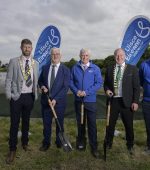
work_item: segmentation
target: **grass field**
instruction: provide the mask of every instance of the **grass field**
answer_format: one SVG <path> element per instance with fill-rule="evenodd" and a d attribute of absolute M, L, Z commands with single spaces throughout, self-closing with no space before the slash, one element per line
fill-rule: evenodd
<path fill-rule="evenodd" d="M 55 128 L 53 128 L 53 132 L 52 145 L 47 152 L 41 152 L 38 150 L 41 144 L 42 138 L 42 123 L 41 119 L 33 118 L 31 120 L 30 133 L 31 131 L 30 140 L 29 144 L 33 151 L 30 152 L 26 152 L 21 148 L 20 139 L 19 140 L 17 152 L 17 156 L 16 160 L 13 165 L 5 165 L 5 158 L 8 151 L 8 142 L 9 122 L 9 118 L 1 117 L 0 118 L 0 170 L 150 170 L 150 155 L 145 155 L 144 152 L 146 136 L 144 123 L 142 120 L 138 120 L 134 121 L 135 137 L 135 156 L 130 156 L 127 151 L 124 138 L 124 130 L 122 122 L 118 121 L 116 129 L 122 133 L 120 135 L 114 138 L 113 148 L 108 152 L 107 158 L 107 162 L 104 162 L 103 157 L 103 143 L 105 128 L 105 120 L 99 119 L 97 120 L 98 134 L 98 148 L 101 155 L 101 159 L 96 159 L 91 156 L 90 149 L 88 144 L 87 148 L 85 152 L 80 152 L 75 149 L 76 129 L 76 124 L 75 119 L 65 119 L 65 132 L 69 138 L 74 148 L 73 152 L 66 153 L 61 149 L 57 149 L 54 144 L 55 138 Z M 55 127 L 55 123 L 53 121 L 53 127 Z"/>

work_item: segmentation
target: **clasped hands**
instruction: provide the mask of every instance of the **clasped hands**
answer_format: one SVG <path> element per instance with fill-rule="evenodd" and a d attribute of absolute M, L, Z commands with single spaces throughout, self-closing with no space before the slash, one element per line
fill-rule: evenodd
<path fill-rule="evenodd" d="M 84 91 L 78 90 L 77 95 L 79 97 L 85 97 L 86 96 L 86 92 Z"/>

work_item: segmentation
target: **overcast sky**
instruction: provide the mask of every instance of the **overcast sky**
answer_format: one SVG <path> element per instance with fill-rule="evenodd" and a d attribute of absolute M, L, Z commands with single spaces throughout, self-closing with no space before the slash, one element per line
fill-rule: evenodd
<path fill-rule="evenodd" d="M 74 58 L 78 59 L 78 55 L 81 48 L 90 48 L 92 52 L 92 59 L 96 58 L 99 59 L 107 57 L 109 55 L 113 54 L 114 49 L 118 47 L 121 39 L 124 28 L 129 20 L 133 17 L 137 15 L 144 15 L 150 18 L 150 0 L 0 0 L 0 60 L 4 63 L 8 62 L 10 58 L 12 58 L 21 55 L 20 47 L 20 43 L 23 38 L 28 38 L 32 40 L 33 44 L 33 53 L 39 36 L 44 28 L 49 25 L 53 25 L 57 27 L 60 31 L 62 40 L 61 43 L 61 47 L 63 55 L 63 61 L 67 61 L 74 57 Z"/>

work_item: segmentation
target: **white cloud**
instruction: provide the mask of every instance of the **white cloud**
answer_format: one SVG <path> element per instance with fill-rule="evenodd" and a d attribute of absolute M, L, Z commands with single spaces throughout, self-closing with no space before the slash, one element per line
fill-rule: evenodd
<path fill-rule="evenodd" d="M 46 26 L 51 25 L 55 25 L 60 31 L 62 37 L 62 41 L 61 46 L 64 60 L 69 60 L 73 57 L 78 56 L 80 49 L 84 47 L 92 49 L 91 50 L 94 58 L 103 58 L 109 55 L 113 54 L 114 49 L 118 47 L 124 27 L 131 18 L 137 15 L 144 15 L 150 18 L 150 14 L 149 10 L 150 2 L 149 0 L 117 0 L 113 1 L 107 0 L 51 0 L 7 0 L 3 1 L 1 0 L 0 11 L 0 21 L 1 25 L 0 32 L 0 60 L 7 63 L 9 59 L 18 55 L 21 53 L 20 48 L 20 41 L 24 38 L 30 38 L 35 46 L 41 32 Z"/>

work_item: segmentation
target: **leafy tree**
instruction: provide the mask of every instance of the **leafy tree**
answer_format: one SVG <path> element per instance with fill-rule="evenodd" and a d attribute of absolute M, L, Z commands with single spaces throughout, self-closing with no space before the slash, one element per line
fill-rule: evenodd
<path fill-rule="evenodd" d="M 8 64 L 3 64 L 0 68 L 0 72 L 7 72 Z"/>
<path fill-rule="evenodd" d="M 115 62 L 114 55 L 111 55 L 109 56 L 104 59 L 104 63 L 103 67 L 106 68 L 111 65 L 114 64 L 115 64 Z"/>
<path fill-rule="evenodd" d="M 104 64 L 102 63 L 104 63 L 104 59 L 93 59 L 92 62 L 100 67 L 100 69 L 102 69 Z"/>
<path fill-rule="evenodd" d="M 73 65 L 76 64 L 77 61 L 73 58 L 68 62 L 64 62 L 64 63 L 68 68 L 72 68 Z"/>

